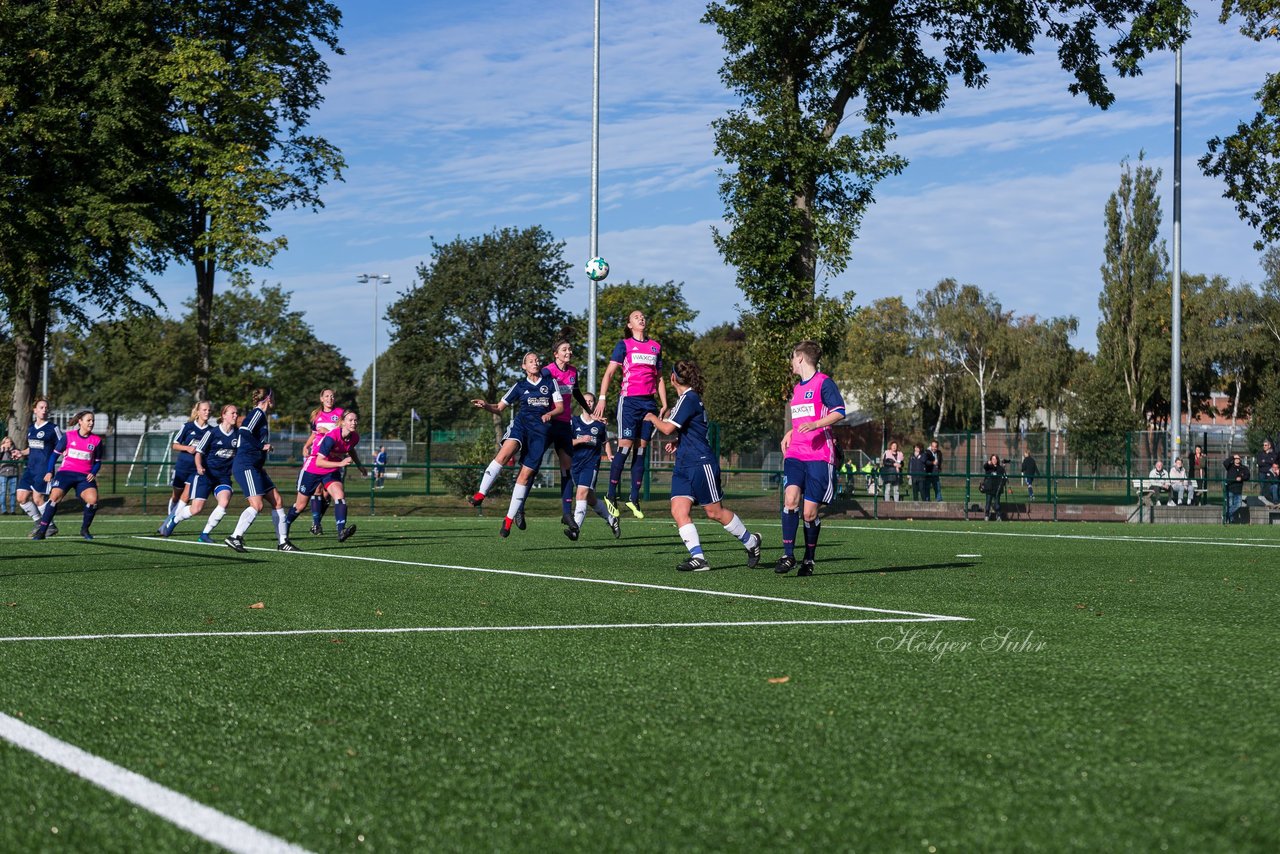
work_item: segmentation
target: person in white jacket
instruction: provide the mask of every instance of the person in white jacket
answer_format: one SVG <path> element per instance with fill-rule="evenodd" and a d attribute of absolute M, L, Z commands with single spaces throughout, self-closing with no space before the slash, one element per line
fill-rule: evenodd
<path fill-rule="evenodd" d="M 1178 458 L 1174 462 L 1169 474 L 1174 504 L 1190 504 L 1194 496 L 1194 484 L 1189 478 L 1189 472 L 1185 469 L 1182 458 Z"/>
<path fill-rule="evenodd" d="M 1151 494 L 1153 502 L 1157 503 L 1162 496 L 1168 501 L 1171 488 L 1169 471 L 1165 469 L 1162 460 L 1156 460 L 1153 467 L 1149 473 L 1146 485 L 1147 489 Z"/>

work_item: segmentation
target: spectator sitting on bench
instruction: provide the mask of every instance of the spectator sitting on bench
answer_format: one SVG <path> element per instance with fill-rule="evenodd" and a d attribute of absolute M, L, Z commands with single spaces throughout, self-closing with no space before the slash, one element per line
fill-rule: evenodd
<path fill-rule="evenodd" d="M 1260 494 L 1264 503 L 1272 507 L 1280 504 L 1280 461 L 1273 461 L 1269 470 L 1263 474 L 1260 480 Z"/>
<path fill-rule="evenodd" d="M 1188 471 L 1185 469 L 1182 458 L 1177 458 L 1169 472 L 1174 504 L 1191 504 L 1195 493 L 1195 483 L 1188 478 Z"/>
<path fill-rule="evenodd" d="M 1154 503 L 1158 503 L 1160 497 L 1164 496 L 1167 502 L 1171 488 L 1169 480 L 1169 473 L 1164 467 L 1162 460 L 1156 460 L 1153 467 L 1149 473 L 1145 488 L 1150 494 Z"/>

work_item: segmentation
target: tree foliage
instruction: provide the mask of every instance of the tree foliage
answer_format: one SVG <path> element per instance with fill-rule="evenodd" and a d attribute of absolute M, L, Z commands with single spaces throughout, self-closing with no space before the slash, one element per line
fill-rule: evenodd
<path fill-rule="evenodd" d="M 781 435 L 782 408 L 777 406 L 770 410 L 755 405 L 749 374 L 743 368 L 746 355 L 746 336 L 741 328 L 731 324 L 721 324 L 698 336 L 691 346 L 692 356 L 698 363 L 706 383 L 703 399 L 710 419 L 719 426 L 720 448 L 724 455 L 756 450 L 767 436 Z"/>
<path fill-rule="evenodd" d="M 1226 186 L 1223 196 L 1233 202 L 1240 217 L 1260 233 L 1260 239 L 1253 244 L 1260 251 L 1269 243 L 1280 241 L 1280 72 L 1267 75 L 1255 96 L 1260 108 L 1251 119 L 1239 123 L 1234 133 L 1208 140 L 1206 154 L 1198 161 L 1202 171 L 1208 176 L 1221 179 Z M 1223 0 L 1220 21 L 1225 24 L 1235 13 L 1244 18 L 1240 32 L 1254 41 L 1280 40 L 1280 7 L 1272 0 Z"/>
<path fill-rule="evenodd" d="M 849 328 L 840 363 L 834 369 L 832 375 L 841 388 L 850 391 L 859 408 L 872 414 L 883 423 L 884 438 L 909 427 L 919 411 L 923 365 L 918 353 L 918 344 L 913 313 L 900 296 L 880 298 L 858 312 Z"/>
<path fill-rule="evenodd" d="M 662 343 L 664 363 L 669 366 L 690 356 L 696 335 L 691 326 L 699 313 L 690 307 L 684 296 L 684 284 L 671 281 L 660 284 L 648 284 L 642 280 L 637 283 L 623 282 L 599 289 L 597 300 L 597 330 L 598 352 L 597 377 L 602 377 L 616 342 L 630 335 L 626 327 L 630 314 L 638 309 L 646 315 L 648 336 Z M 580 340 L 573 342 L 581 355 L 581 363 L 585 366 L 587 355 L 585 349 L 588 319 L 585 313 L 574 320 L 574 329 Z"/>

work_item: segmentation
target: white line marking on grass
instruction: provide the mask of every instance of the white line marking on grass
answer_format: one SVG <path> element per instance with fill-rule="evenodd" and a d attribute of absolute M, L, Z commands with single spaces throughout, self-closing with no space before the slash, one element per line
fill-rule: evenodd
<path fill-rule="evenodd" d="M 877 608 L 844 604 L 776 597 L 727 591 L 720 591 L 609 579 L 590 578 L 458 565 L 440 564 L 364 556 L 309 551 L 298 554 L 320 557 L 414 567 L 449 569 L 561 581 L 588 583 L 735 598 L 769 602 L 904 616 L 939 621 L 970 621 L 970 618 Z M 135 539 L 172 543 L 174 541 L 158 537 L 139 536 Z M 249 547 L 249 551 L 276 552 L 274 548 Z M 179 541 L 179 545 L 186 545 L 186 541 Z"/>
<path fill-rule="evenodd" d="M 0 713 L 0 738 L 34 754 L 134 804 L 211 843 L 238 854 L 272 854 L 276 852 L 301 852 L 305 854 L 306 850 L 187 797 L 138 774 L 58 739 L 13 717 Z"/>
<path fill-rule="evenodd" d="M 896 526 L 887 526 L 840 524 L 824 522 L 822 528 L 832 530 L 863 530 L 881 532 L 900 532 L 1021 538 L 1126 542 L 1186 545 L 1228 546 L 1248 548 L 1280 548 L 1280 543 L 1261 543 L 1226 540 L 1207 540 L 1187 538 L 1066 534 L 1048 534 L 999 531 L 979 531 L 958 529 L 912 528 Z M 780 527 L 780 523 L 770 523 L 770 527 Z"/>
<path fill-rule="evenodd" d="M 882 618 L 798 620 L 607 624 L 571 624 L 549 625 L 409 627 L 316 629 L 150 633 L 93 634 L 83 635 L 12 637 L 0 637 L 0 643 L 11 642 L 158 639 L 172 639 L 218 637 L 228 638 L 286 636 L 384 634 L 547 631 L 569 631 L 627 629 L 654 629 L 844 625 L 876 623 L 890 623 L 939 622 L 939 617 L 888 617 Z M 962 618 L 941 618 L 951 620 Z"/>

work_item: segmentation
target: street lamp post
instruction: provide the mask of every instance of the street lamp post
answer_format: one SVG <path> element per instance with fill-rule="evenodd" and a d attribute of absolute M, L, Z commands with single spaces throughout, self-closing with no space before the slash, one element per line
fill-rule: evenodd
<path fill-rule="evenodd" d="M 376 431 L 377 417 L 376 401 L 377 385 L 378 331 L 378 310 L 377 287 L 380 283 L 390 284 L 392 277 L 388 274 L 366 274 L 357 275 L 357 282 L 364 284 L 371 282 L 374 284 L 373 293 L 373 353 L 372 360 L 371 393 L 370 446 L 372 455 L 376 456 L 378 444 Z"/>

